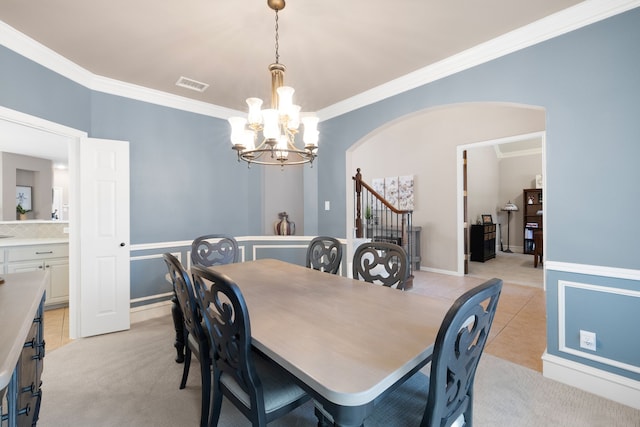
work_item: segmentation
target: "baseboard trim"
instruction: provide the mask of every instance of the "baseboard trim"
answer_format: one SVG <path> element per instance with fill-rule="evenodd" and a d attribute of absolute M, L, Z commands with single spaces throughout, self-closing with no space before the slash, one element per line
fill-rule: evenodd
<path fill-rule="evenodd" d="M 131 324 L 164 316 L 171 315 L 171 311 L 172 301 L 164 301 L 160 302 L 131 308 L 130 313 L 130 320 Z"/>
<path fill-rule="evenodd" d="M 588 366 L 553 355 L 546 353 L 542 356 L 543 366 L 543 376 L 602 397 L 631 407 L 640 410 L 640 381 L 635 381 L 628 378 Z"/>
<path fill-rule="evenodd" d="M 460 273 L 456 271 L 447 270 L 428 267 L 420 266 L 420 271 L 422 271 L 440 274 L 455 276 L 464 276 L 464 273 Z"/>

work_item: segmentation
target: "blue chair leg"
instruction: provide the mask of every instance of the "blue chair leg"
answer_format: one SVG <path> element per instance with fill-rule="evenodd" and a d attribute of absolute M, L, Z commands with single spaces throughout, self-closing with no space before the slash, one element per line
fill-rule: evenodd
<path fill-rule="evenodd" d="M 188 375 L 192 356 L 192 354 L 191 350 L 188 345 L 185 348 L 185 355 L 183 371 L 182 379 L 180 385 L 179 389 L 183 389 L 185 388 Z"/>
<path fill-rule="evenodd" d="M 211 390 L 212 377 L 211 366 L 211 362 L 210 358 L 201 355 L 200 361 L 201 365 L 201 371 L 202 393 L 201 400 L 202 398 L 201 407 L 201 427 L 207 427 L 208 425 L 210 408 Z"/>

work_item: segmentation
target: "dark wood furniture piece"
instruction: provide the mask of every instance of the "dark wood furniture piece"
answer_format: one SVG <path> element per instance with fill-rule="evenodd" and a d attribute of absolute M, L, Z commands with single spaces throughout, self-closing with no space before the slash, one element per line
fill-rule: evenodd
<path fill-rule="evenodd" d="M 542 230 L 535 230 L 534 233 L 534 248 L 533 252 L 534 258 L 534 268 L 537 268 L 539 261 L 542 266 L 543 258 L 543 234 Z"/>
<path fill-rule="evenodd" d="M 524 232 L 523 239 L 523 253 L 528 254 L 533 254 L 535 246 L 534 239 L 534 232 L 537 230 L 542 232 L 543 222 L 543 217 L 542 213 L 543 209 L 543 200 L 542 189 L 523 189 L 523 228 Z"/>
<path fill-rule="evenodd" d="M 335 421 L 337 426 L 361 426 L 365 418 L 372 412 L 376 403 L 430 361 L 436 334 L 450 305 L 435 297 L 403 292 L 341 276 L 328 274 L 304 267 L 272 259 L 261 260 L 210 267 L 215 271 L 226 274 L 240 287 L 250 313 L 252 345 L 292 374 L 296 380 Z"/>
<path fill-rule="evenodd" d="M 445 317 L 435 342 L 430 372 L 428 377 L 419 373 L 404 384 L 388 399 L 383 400 L 371 417 L 371 425 L 387 425 L 390 419 L 398 426 L 428 426 L 461 425 L 471 426 L 473 422 L 473 394 L 476 369 L 486 343 L 495 314 L 502 286 L 502 279 L 492 279 L 468 291 L 456 300 Z"/>
<path fill-rule="evenodd" d="M 496 257 L 496 224 L 483 224 L 481 225 L 475 224 L 471 226 L 470 239 L 471 261 L 476 261 L 483 262 Z"/>
<path fill-rule="evenodd" d="M 163 257 L 168 269 L 168 275 L 173 285 L 174 295 L 176 297 L 183 321 L 182 326 L 182 335 L 185 345 L 185 351 L 183 373 L 179 389 L 185 388 L 190 366 L 192 353 L 196 356 L 199 362 L 201 378 L 201 404 L 200 427 L 208 427 L 211 390 L 211 379 L 210 370 L 212 362 L 210 356 L 208 339 L 202 325 L 202 320 L 195 297 L 190 277 L 178 259 L 170 253 L 164 253 Z"/>
<path fill-rule="evenodd" d="M 48 272 L 37 271 L 24 273 L 8 274 L 4 276 L 5 283 L 0 284 L 0 425 L 11 427 L 32 427 L 37 423 L 42 395 L 41 386 L 41 377 L 45 352 L 43 333 L 43 310 L 45 298 L 45 288 L 49 278 Z"/>
<path fill-rule="evenodd" d="M 337 274 L 341 264 L 343 253 L 342 245 L 338 239 L 326 236 L 318 236 L 313 239 L 308 246 L 306 256 L 306 267 L 321 271 L 327 272 L 333 274 Z"/>
<path fill-rule="evenodd" d="M 224 234 L 210 234 L 201 236 L 193 240 L 191 250 L 191 261 L 193 265 L 199 265 L 210 266 L 238 262 L 240 258 L 238 243 L 234 237 Z M 176 339 L 174 344 L 177 354 L 175 361 L 181 364 L 185 359 L 185 342 L 183 320 L 182 312 L 179 307 L 177 297 L 174 292 L 172 299 L 172 313 L 174 326 L 176 333 Z"/>
<path fill-rule="evenodd" d="M 192 243 L 191 256 L 192 264 L 196 265 L 211 266 L 231 263 L 239 261 L 239 249 L 238 244 L 235 238 L 229 235 L 223 234 L 210 234 L 197 237 Z"/>
<path fill-rule="evenodd" d="M 407 255 L 402 247 L 393 243 L 377 241 L 373 241 L 364 243 L 357 247 L 353 256 L 352 271 L 353 278 L 390 287 L 395 287 L 396 289 L 403 290 L 409 275 L 409 269 Z"/>

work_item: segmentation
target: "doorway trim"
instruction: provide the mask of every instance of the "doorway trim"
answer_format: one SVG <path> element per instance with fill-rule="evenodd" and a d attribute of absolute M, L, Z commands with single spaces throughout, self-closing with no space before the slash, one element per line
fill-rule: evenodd
<path fill-rule="evenodd" d="M 16 124 L 50 133 L 67 139 L 68 143 L 69 177 L 69 324 L 69 335 L 72 339 L 78 337 L 80 328 L 79 321 L 79 300 L 80 290 L 79 286 L 80 268 L 80 246 L 79 233 L 75 232 L 79 229 L 78 205 L 79 197 L 79 165 L 80 141 L 88 136 L 86 132 L 14 110 L 0 106 L 0 120 L 10 121 Z"/>
<path fill-rule="evenodd" d="M 533 139 L 540 139 L 542 148 L 542 175 L 543 183 L 542 187 L 543 195 L 543 200 L 547 203 L 546 193 L 546 130 L 536 132 L 489 140 L 460 145 L 456 147 L 457 203 L 457 242 L 458 250 L 457 271 L 460 276 L 464 276 L 464 265 L 465 253 L 464 236 L 466 228 L 464 220 L 465 216 L 464 207 L 464 176 L 463 165 L 464 163 L 463 154 L 466 150 L 515 142 Z M 546 228 L 543 224 L 543 245 L 547 242 L 546 233 Z M 543 254 L 547 249 L 543 246 Z M 543 222 L 546 220 L 543 215 Z M 546 289 L 546 285 L 542 286 Z"/>

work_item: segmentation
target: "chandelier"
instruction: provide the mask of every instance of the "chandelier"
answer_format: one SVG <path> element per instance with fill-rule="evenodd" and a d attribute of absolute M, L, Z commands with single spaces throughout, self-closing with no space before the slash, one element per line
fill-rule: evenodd
<path fill-rule="evenodd" d="M 279 165 L 283 167 L 287 165 L 295 165 L 313 162 L 317 155 L 319 131 L 317 129 L 318 117 L 313 114 L 300 112 L 301 106 L 293 104 L 294 88 L 283 85 L 285 66 L 279 63 L 279 53 L 278 12 L 285 7 L 285 0 L 267 0 L 268 6 L 275 11 L 275 63 L 270 64 L 268 68 L 271 74 L 271 109 L 261 109 L 263 101 L 258 98 L 248 98 L 246 102 L 248 106 L 248 117 L 232 117 L 228 119 L 231 126 L 231 138 L 232 148 L 237 151 L 238 161 L 243 160 L 250 164 Z M 304 148 L 297 148 L 296 143 L 296 137 L 301 122 L 304 129 L 303 138 Z"/>

